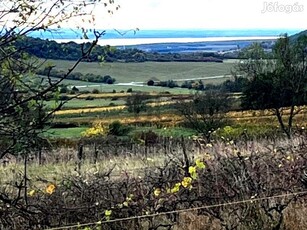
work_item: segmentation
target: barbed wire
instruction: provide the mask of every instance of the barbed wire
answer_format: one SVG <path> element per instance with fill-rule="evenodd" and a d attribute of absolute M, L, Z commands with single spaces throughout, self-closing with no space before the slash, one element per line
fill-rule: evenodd
<path fill-rule="evenodd" d="M 130 217 L 116 219 L 110 220 L 101 221 L 89 223 L 72 225 L 60 227 L 50 228 L 46 230 L 61 230 L 75 228 L 86 227 L 95 225 L 99 225 L 118 222 L 133 220 L 137 219 L 150 218 L 166 215 L 183 213 L 186 212 L 198 211 L 199 210 L 216 208 L 220 207 L 236 205 L 248 203 L 259 202 L 265 200 L 270 200 L 278 198 L 283 198 L 291 196 L 294 196 L 307 195 L 307 190 L 306 190 L 298 192 L 283 194 L 272 196 L 242 200 L 238 201 L 209 205 L 197 207 L 185 209 L 176 210 L 165 212 L 150 214 L 143 215 Z"/>

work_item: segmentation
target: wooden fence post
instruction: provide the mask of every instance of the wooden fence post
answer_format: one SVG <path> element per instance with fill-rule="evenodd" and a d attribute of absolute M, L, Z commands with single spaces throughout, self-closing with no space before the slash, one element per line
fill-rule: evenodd
<path fill-rule="evenodd" d="M 96 143 L 94 145 L 94 164 L 98 163 L 97 162 L 98 155 L 98 151 Z"/>
<path fill-rule="evenodd" d="M 83 146 L 84 145 L 80 144 L 77 156 L 78 158 L 77 168 L 79 173 L 81 172 L 81 167 L 83 156 Z"/>
<path fill-rule="evenodd" d="M 38 161 L 39 165 L 42 165 L 42 147 L 39 147 L 38 152 Z"/>
<path fill-rule="evenodd" d="M 189 176 L 189 168 L 190 164 L 189 159 L 187 154 L 186 149 L 185 141 L 183 136 L 181 136 L 181 143 L 183 151 L 184 164 L 185 176 Z"/>

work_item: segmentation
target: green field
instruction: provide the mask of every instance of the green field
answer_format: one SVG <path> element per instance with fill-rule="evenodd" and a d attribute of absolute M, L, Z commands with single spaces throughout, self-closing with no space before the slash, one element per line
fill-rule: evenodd
<path fill-rule="evenodd" d="M 72 99 L 65 103 L 63 107 L 64 109 L 73 108 L 86 108 L 101 107 L 108 106 L 112 103 L 115 105 L 124 105 L 126 102 L 123 100 L 102 99 L 89 100 L 81 99 Z M 46 104 L 47 105 L 51 107 L 54 106 L 55 101 L 47 101 Z"/>
<path fill-rule="evenodd" d="M 182 137 L 180 136 L 188 137 L 199 134 L 196 131 L 191 129 L 178 127 L 159 128 L 151 127 L 132 127 L 132 129 L 129 134 L 131 136 L 135 135 L 137 133 L 152 131 L 158 134 L 159 135 L 169 137 Z M 49 137 L 54 138 L 81 138 L 82 134 L 88 127 L 84 126 L 85 127 L 66 128 L 64 129 L 56 128 L 48 130 L 47 134 L 45 134 Z"/>
<path fill-rule="evenodd" d="M 150 79 L 167 80 L 199 78 L 203 78 L 213 76 L 218 76 L 230 74 L 235 63 L 226 61 L 224 63 L 202 62 L 154 62 L 132 63 L 94 63 L 83 62 L 79 64 L 75 70 L 76 72 L 80 72 L 84 74 L 91 73 L 104 76 L 105 75 L 109 75 L 115 78 L 117 83 L 142 82 L 146 82 Z M 54 64 L 57 70 L 65 70 L 70 69 L 74 62 L 61 60 L 49 60 L 48 63 Z"/>
<path fill-rule="evenodd" d="M 49 129 L 46 134 L 47 137 L 56 138 L 80 138 L 82 134 L 88 127 L 77 127 L 75 128 L 61 128 L 63 129 L 57 128 Z"/>
<path fill-rule="evenodd" d="M 64 80 L 63 83 L 69 85 L 70 87 L 75 86 L 81 91 L 91 91 L 96 88 L 102 93 L 115 91 L 118 93 L 122 91 L 126 92 L 131 87 L 133 91 L 154 92 L 168 92 L 171 94 L 191 94 L 195 92 L 194 90 L 184 89 L 179 87 L 174 88 L 126 84 L 133 82 L 146 82 L 150 79 L 165 81 L 166 80 L 175 80 L 180 85 L 185 79 L 204 78 L 219 76 L 218 78 L 211 78 L 202 80 L 204 84 L 219 84 L 230 78 L 228 76 L 237 61 L 226 61 L 224 63 L 202 62 L 154 62 L 132 63 L 94 63 L 84 62 L 80 63 L 74 71 L 84 74 L 91 73 L 98 75 L 110 75 L 116 79 L 116 83 L 111 85 L 71 80 Z M 112 111 L 108 112 L 95 112 L 89 113 L 56 115 L 57 121 L 72 123 L 84 124 L 89 125 L 92 121 L 106 117 L 111 117 L 120 115 L 124 117 L 133 116 L 125 111 Z M 86 99 L 74 99 L 66 103 L 63 108 L 66 109 L 89 108 L 109 106 L 111 102 L 115 105 L 124 105 L 125 101 L 121 98 L 114 100 L 110 98 L 106 99 L 84 100 Z M 65 133 L 62 129 L 58 130 L 54 129 L 56 137 L 70 136 L 77 137 L 85 128 L 73 128 Z M 55 65 L 57 70 L 67 71 L 73 65 L 74 61 L 54 60 L 49 60 L 51 64 Z M 176 132 L 182 133 L 183 129 L 172 130 L 171 136 L 176 134 Z M 170 110 L 162 108 L 162 114 Z M 157 130 L 165 135 L 166 130 Z M 47 102 L 48 105 L 53 106 L 54 102 Z M 125 83 L 123 85 L 118 83 Z"/>
<path fill-rule="evenodd" d="M 169 92 L 173 94 L 188 94 L 194 91 L 194 90 L 185 89 L 181 88 L 172 88 L 164 87 L 146 86 L 148 85 L 142 86 L 124 85 L 120 85 L 112 84 L 114 85 L 102 84 L 93 84 L 89 85 L 88 86 L 86 82 L 85 85 L 80 86 L 82 82 L 84 85 L 84 82 L 80 81 L 74 81 L 79 83 L 75 86 L 81 91 L 88 90 L 86 91 L 91 91 L 96 88 L 97 89 L 101 92 L 105 92 L 109 93 L 113 91 L 114 89 L 117 93 L 122 91 L 127 92 L 127 90 L 131 88 L 133 92 L 137 91 L 150 92 Z M 70 84 L 64 81 L 64 83 L 72 86 L 75 84 Z M 217 79 L 220 80 L 222 79 Z"/>

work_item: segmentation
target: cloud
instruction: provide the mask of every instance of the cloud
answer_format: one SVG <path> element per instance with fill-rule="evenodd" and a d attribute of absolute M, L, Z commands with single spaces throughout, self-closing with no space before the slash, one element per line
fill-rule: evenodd
<path fill-rule="evenodd" d="M 182 0 L 116 0 L 121 6 L 120 10 L 111 16 L 101 16 L 101 11 L 98 9 L 97 22 L 97 26 L 104 28 L 108 28 L 129 29 L 137 27 L 141 29 L 152 29 L 191 28 L 253 28 L 305 28 L 305 23 L 307 19 L 307 7 L 304 2 L 298 3 L 304 6 L 304 11 L 288 13 L 282 12 L 274 12 L 262 13 L 265 2 L 257 0 L 188 0 L 190 1 Z M 286 5 L 294 4 L 293 0 L 283 0 L 278 3 Z"/>

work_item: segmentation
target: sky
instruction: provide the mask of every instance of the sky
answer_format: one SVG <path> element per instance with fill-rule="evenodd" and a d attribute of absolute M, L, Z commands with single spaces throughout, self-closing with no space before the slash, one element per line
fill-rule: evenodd
<path fill-rule="evenodd" d="M 306 29 L 307 13 L 307 3 L 303 0 L 284 0 L 272 1 L 250 0 L 114 0 L 120 5 L 120 9 L 112 15 L 102 14 L 102 9 L 96 9 L 96 26 L 102 28 L 131 29 L 138 28 L 143 30 L 146 29 L 244 29 L 248 28 L 261 29 L 287 28 L 288 29 Z"/>

